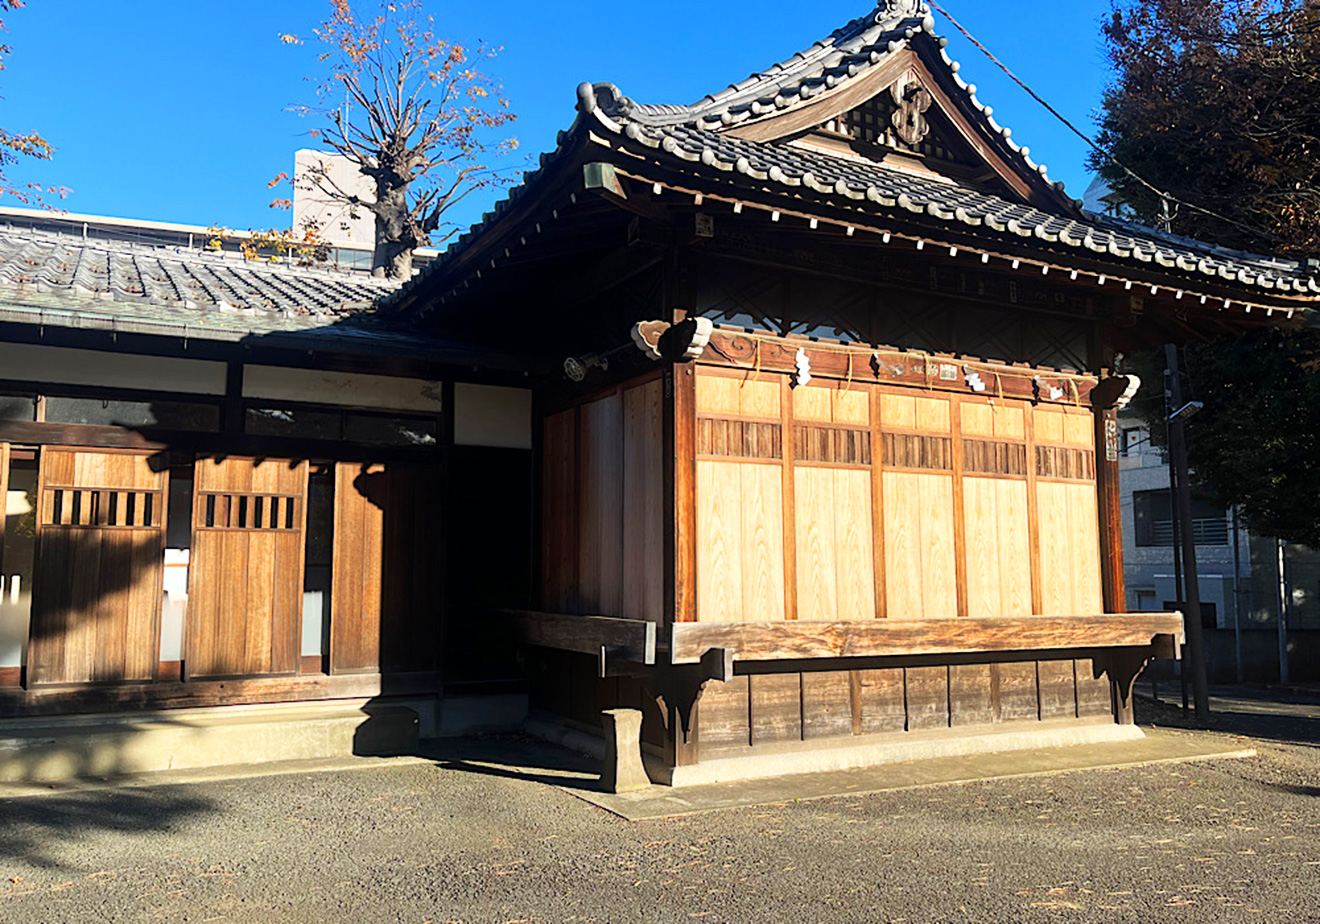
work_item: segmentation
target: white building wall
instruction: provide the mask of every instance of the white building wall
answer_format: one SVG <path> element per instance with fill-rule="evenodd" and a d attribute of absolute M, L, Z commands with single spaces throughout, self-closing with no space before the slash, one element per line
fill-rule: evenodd
<path fill-rule="evenodd" d="M 312 221 L 321 231 L 321 239 L 331 244 L 372 248 L 375 240 L 375 216 L 365 208 L 353 207 L 328 195 L 316 187 L 315 171 L 325 169 L 328 180 L 341 189 L 357 195 L 365 201 L 374 201 L 374 185 L 369 178 L 361 174 L 356 164 L 341 156 L 319 151 L 303 149 L 295 152 L 293 211 L 293 231 L 300 234 Z"/>

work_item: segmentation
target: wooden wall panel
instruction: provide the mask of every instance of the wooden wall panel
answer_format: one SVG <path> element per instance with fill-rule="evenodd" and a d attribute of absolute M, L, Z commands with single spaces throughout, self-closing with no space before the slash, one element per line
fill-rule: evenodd
<path fill-rule="evenodd" d="M 616 394 L 585 405 L 579 409 L 580 520 L 579 555 L 579 588 L 583 609 L 590 614 L 619 617 L 626 615 L 622 610 L 623 560 L 623 432 L 621 395 Z"/>
<path fill-rule="evenodd" d="M 737 676 L 726 682 L 713 681 L 708 683 L 698 705 L 699 741 L 703 752 L 724 748 L 749 746 L 751 742 L 749 703 L 749 677 Z"/>
<path fill-rule="evenodd" d="M 825 672 L 806 672 L 801 675 L 802 689 L 802 735 L 805 740 L 846 737 L 853 734 L 853 721 L 850 673 L 845 671 L 829 671 Z"/>
<path fill-rule="evenodd" d="M 795 470 L 795 514 L 798 592 L 798 619 L 805 621 L 831 621 L 838 618 L 837 563 L 835 523 L 835 471 L 825 468 L 798 466 Z"/>
<path fill-rule="evenodd" d="M 1038 661 L 1040 719 L 1076 717 L 1076 696 L 1074 670 L 1074 664 L 1072 660 Z"/>
<path fill-rule="evenodd" d="M 874 534 L 871 472 L 864 470 L 838 469 L 833 471 L 835 502 L 835 578 L 837 586 L 836 620 L 872 619 L 876 617 L 874 559 L 873 545 Z"/>
<path fill-rule="evenodd" d="M 1026 480 L 967 477 L 963 481 L 967 572 L 968 615 L 974 618 L 1009 617 L 1031 615 L 1031 562 Z"/>
<path fill-rule="evenodd" d="M 162 600 L 167 488 L 167 473 L 150 453 L 103 452 L 50 448 L 42 452 L 39 482 L 37 549 L 28 663 L 30 682 L 35 685 L 69 683 L 152 680 L 159 662 L 159 623 Z"/>
<path fill-rule="evenodd" d="M 335 528 L 334 532 L 330 656 L 330 673 L 379 671 L 382 616 L 382 574 L 386 501 L 383 490 L 373 497 L 389 477 L 384 466 L 340 463 L 335 466 Z"/>
<path fill-rule="evenodd" d="M 188 678 L 296 674 L 300 668 L 300 644 L 307 484 L 309 467 L 306 461 L 228 457 L 220 459 L 199 458 L 196 467 L 185 670 Z"/>
<path fill-rule="evenodd" d="M 1072 606 L 1074 615 L 1090 615 L 1104 613 L 1101 567 L 1097 491 L 1094 484 L 1067 485 L 1070 545 L 1070 557 L 1073 567 L 1073 593 Z"/>
<path fill-rule="evenodd" d="M 741 476 L 743 466 L 737 462 L 697 461 L 697 518 L 696 531 L 697 553 L 697 611 L 699 622 L 743 622 L 742 583 L 744 572 L 742 556 L 743 544 L 742 529 Z"/>
<path fill-rule="evenodd" d="M 857 672 L 860 689 L 858 698 L 860 715 L 859 730 L 860 734 L 872 734 L 905 731 L 907 724 L 907 712 L 905 702 L 905 684 L 903 668 L 880 670 L 866 670 Z"/>
<path fill-rule="evenodd" d="M 1091 658 L 1074 661 L 1077 693 L 1077 712 L 1080 717 L 1100 717 L 1113 715 L 1113 706 L 1111 686 L 1107 673 L 1096 678 L 1095 665 Z"/>
<path fill-rule="evenodd" d="M 1042 601 L 1041 615 L 1083 615 L 1073 611 L 1073 582 L 1072 541 L 1069 518 L 1069 485 L 1043 482 L 1037 484 L 1037 503 L 1039 526 L 1039 554 Z"/>
<path fill-rule="evenodd" d="M 783 472 L 780 465 L 743 464 L 739 466 L 741 519 L 742 611 L 744 621 L 777 621 L 785 618 L 785 577 Z"/>
<path fill-rule="evenodd" d="M 549 612 L 570 613 L 580 612 L 576 591 L 577 579 L 578 543 L 576 410 L 570 410 L 545 418 L 543 425 L 542 449 L 541 526 L 541 577 L 542 607 Z"/>
<path fill-rule="evenodd" d="M 1004 722 L 1035 720 L 1039 718 L 1039 705 L 1037 687 L 1036 663 L 1028 661 L 998 664 L 1000 719 Z"/>
<path fill-rule="evenodd" d="M 949 690 L 950 726 L 957 727 L 992 724 L 995 720 L 994 695 L 992 688 L 992 666 L 987 664 L 954 665 L 949 668 Z"/>
<path fill-rule="evenodd" d="M 950 727 L 948 669 L 944 667 L 906 668 L 905 674 L 908 729 L 912 731 Z"/>
<path fill-rule="evenodd" d="M 801 675 L 797 673 L 749 675 L 751 730 L 752 744 L 756 745 L 784 741 L 794 741 L 802 739 L 801 710 Z"/>
<path fill-rule="evenodd" d="M 747 376 L 725 376 L 701 369 L 696 379 L 697 412 L 704 415 L 733 416 L 778 420 L 781 415 L 780 392 L 780 375 L 768 375 L 758 378 Z"/>
<path fill-rule="evenodd" d="M 623 396 L 623 480 L 624 502 L 622 615 L 658 622 L 663 620 L 664 590 L 663 405 L 663 381 L 655 381 L 625 390 Z"/>

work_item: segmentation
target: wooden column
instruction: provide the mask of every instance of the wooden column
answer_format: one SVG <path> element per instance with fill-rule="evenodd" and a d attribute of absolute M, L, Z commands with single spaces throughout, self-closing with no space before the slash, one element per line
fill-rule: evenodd
<path fill-rule="evenodd" d="M 1096 462 L 1103 599 L 1106 613 L 1121 613 L 1126 611 L 1126 601 L 1122 531 L 1123 527 L 1118 448 L 1119 438 L 1117 413 L 1114 409 L 1096 412 Z"/>

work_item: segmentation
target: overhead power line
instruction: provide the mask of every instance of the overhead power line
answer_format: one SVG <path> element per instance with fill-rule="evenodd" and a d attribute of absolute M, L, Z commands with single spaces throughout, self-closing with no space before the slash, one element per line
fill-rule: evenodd
<path fill-rule="evenodd" d="M 1106 160 L 1123 171 L 1127 176 L 1166 202 L 1171 202 L 1228 224 L 1248 233 L 1283 244 L 1285 239 L 1274 233 L 1255 227 L 1182 199 L 1152 184 L 1100 146 L 1014 73 L 935 0 L 925 0 L 929 5 L 939 12 L 969 41 L 987 57 L 1021 88 L 1060 122 Z"/>

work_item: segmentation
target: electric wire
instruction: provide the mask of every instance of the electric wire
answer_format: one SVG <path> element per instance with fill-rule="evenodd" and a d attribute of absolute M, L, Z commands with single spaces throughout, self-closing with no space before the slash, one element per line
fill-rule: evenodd
<path fill-rule="evenodd" d="M 1253 235 L 1281 243 L 1286 242 L 1281 236 L 1246 224 L 1229 217 L 1181 199 L 1159 188 L 1142 177 L 1099 145 L 1022 80 L 977 39 L 956 19 L 935 0 L 925 0 L 929 5 L 939 12 L 969 41 L 1030 96 L 1073 133 L 1109 162 L 1120 169 L 1133 180 L 1160 198 L 1226 223 Z"/>

